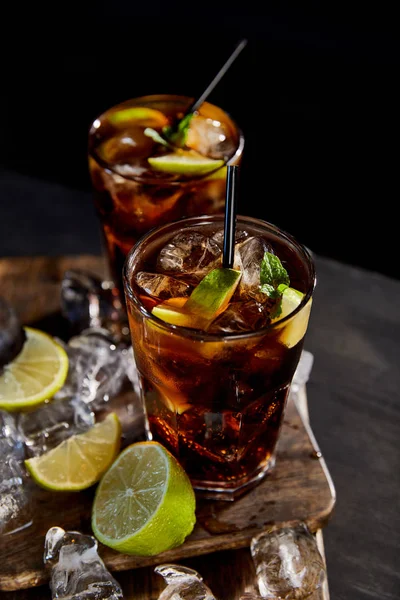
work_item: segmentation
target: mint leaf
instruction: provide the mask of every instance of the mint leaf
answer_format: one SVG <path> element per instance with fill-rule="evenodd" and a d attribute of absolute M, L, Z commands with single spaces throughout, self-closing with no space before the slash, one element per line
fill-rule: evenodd
<path fill-rule="evenodd" d="M 260 272 L 260 290 L 271 298 L 277 300 L 270 314 L 272 320 L 280 316 L 282 312 L 281 302 L 283 292 L 289 287 L 290 283 L 289 275 L 278 257 L 272 253 L 266 252 L 261 263 Z"/>
<path fill-rule="evenodd" d="M 287 287 L 290 285 L 290 280 L 286 270 L 277 256 L 269 252 L 265 252 L 264 257 L 261 263 L 260 272 L 260 282 L 262 287 L 266 285 L 270 286 L 281 295 L 285 287 L 282 291 L 278 290 L 279 286 L 284 285 Z M 266 293 L 268 293 L 268 288 L 266 288 Z"/>
<path fill-rule="evenodd" d="M 179 122 L 176 126 L 165 126 L 162 131 L 166 139 L 172 142 L 176 146 L 180 147 L 184 147 L 186 143 L 189 128 L 193 113 L 190 113 L 184 117 Z"/>

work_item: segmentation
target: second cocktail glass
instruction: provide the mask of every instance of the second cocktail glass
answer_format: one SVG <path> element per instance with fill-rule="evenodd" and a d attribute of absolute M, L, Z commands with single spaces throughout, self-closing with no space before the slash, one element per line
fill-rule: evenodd
<path fill-rule="evenodd" d="M 212 272 L 221 268 L 224 216 L 217 215 L 185 219 L 157 228 L 142 238 L 129 253 L 124 269 L 124 286 L 133 348 L 141 383 L 146 412 L 148 437 L 162 443 L 177 457 L 188 474 L 195 488 L 203 496 L 231 500 L 259 481 L 273 465 L 275 452 L 291 382 L 300 358 L 308 323 L 315 281 L 314 263 L 307 250 L 287 233 L 264 221 L 242 216 L 237 218 L 235 254 L 233 269 L 228 272 L 228 287 L 233 274 L 233 289 L 213 288 Z M 226 302 L 228 292 L 234 293 Z M 202 283 L 209 277 L 208 286 Z M 235 277 L 239 270 L 239 284 Z M 208 313 L 216 308 L 215 314 Z"/>
<path fill-rule="evenodd" d="M 129 100 L 111 108 L 98 117 L 92 124 L 89 135 L 89 165 L 96 208 L 101 222 L 110 271 L 121 300 L 123 300 L 122 275 L 123 264 L 127 254 L 140 237 L 154 227 L 188 216 L 222 213 L 224 209 L 226 172 L 226 164 L 240 165 L 244 144 L 243 134 L 232 118 L 220 108 L 205 101 L 174 139 L 173 144 L 166 145 L 163 132 L 179 120 L 194 100 L 188 97 L 173 95 L 152 95 Z"/>

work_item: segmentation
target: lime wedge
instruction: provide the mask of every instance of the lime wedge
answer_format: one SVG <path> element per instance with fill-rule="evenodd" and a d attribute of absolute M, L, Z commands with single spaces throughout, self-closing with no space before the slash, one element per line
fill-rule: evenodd
<path fill-rule="evenodd" d="M 190 480 L 180 464 L 162 445 L 156 442 L 136 442 L 124 450 L 103 477 L 97 488 L 92 510 L 92 529 L 97 539 L 103 544 L 123 553 L 144 556 L 152 556 L 181 545 L 193 529 L 196 520 L 195 513 L 195 496 Z"/>
<path fill-rule="evenodd" d="M 282 325 L 282 331 L 279 338 L 282 343 L 289 348 L 294 347 L 297 343 L 303 339 L 307 329 L 311 309 L 312 299 L 310 298 L 306 305 L 302 309 L 302 310 L 286 323 Z M 303 300 L 304 294 L 293 288 L 289 287 L 284 290 L 282 297 L 281 306 L 282 312 L 273 322 L 278 321 L 291 314 L 300 304 Z"/>
<path fill-rule="evenodd" d="M 114 125 L 119 125 L 128 123 L 145 127 L 162 127 L 168 124 L 168 119 L 162 112 L 154 109 L 143 107 L 133 107 L 119 110 L 109 115 L 109 122 Z"/>
<path fill-rule="evenodd" d="M 156 170 L 172 174 L 179 174 L 191 176 L 201 175 L 209 173 L 220 168 L 224 165 L 224 161 L 211 159 L 201 155 L 193 151 L 184 152 L 172 153 L 148 158 L 148 161 L 153 169 Z"/>
<path fill-rule="evenodd" d="M 167 302 L 162 303 L 156 306 L 152 310 L 153 314 L 166 322 L 184 327 L 197 328 L 206 330 L 215 318 L 226 309 L 232 296 L 233 295 L 241 277 L 241 272 L 237 270 L 225 268 L 216 268 L 209 272 L 200 282 L 195 288 L 186 302 L 182 307 L 173 306 Z"/>
<path fill-rule="evenodd" d="M 5 365 L 0 375 L 0 408 L 9 411 L 15 411 L 33 407 L 42 403 L 53 396 L 63 386 L 68 370 L 68 357 L 62 346 L 55 341 L 52 337 L 40 330 L 25 326 L 26 339 L 21 351 L 11 362 Z"/>
<path fill-rule="evenodd" d="M 120 423 L 115 413 L 110 413 L 104 420 L 95 425 L 86 432 L 72 436 L 51 450 L 38 457 L 25 460 L 25 465 L 35 482 L 43 488 L 55 491 L 73 491 L 85 489 L 96 483 L 111 464 L 120 450 L 121 430 Z"/>
<path fill-rule="evenodd" d="M 304 297 L 304 294 L 293 288 L 289 287 L 284 290 L 282 297 L 281 304 L 281 308 L 282 312 L 278 319 L 281 319 L 293 312 L 302 301 Z"/>

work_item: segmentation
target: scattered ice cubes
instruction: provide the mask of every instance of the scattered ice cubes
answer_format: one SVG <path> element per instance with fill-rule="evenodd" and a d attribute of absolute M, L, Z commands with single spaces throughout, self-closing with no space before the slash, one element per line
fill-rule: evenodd
<path fill-rule="evenodd" d="M 0 534 L 11 533 L 28 526 L 32 523 L 32 514 L 30 492 L 23 463 L 24 457 L 24 444 L 15 422 L 15 417 L 5 411 L 0 411 Z"/>
<path fill-rule="evenodd" d="M 167 275 L 149 273 L 141 271 L 135 277 L 135 283 L 150 296 L 163 300 L 176 297 L 185 297 L 189 295 L 191 287 L 185 283 Z"/>
<path fill-rule="evenodd" d="M 72 337 L 67 344 L 62 343 L 69 357 L 69 368 L 67 378 L 63 386 L 55 395 L 51 401 L 31 412 L 21 413 L 18 418 L 18 427 L 24 439 L 28 454 L 32 456 L 38 456 L 51 449 L 72 435 L 82 433 L 95 424 L 95 415 L 105 407 L 126 385 L 132 385 L 135 395 L 140 396 L 140 385 L 131 347 L 117 346 L 106 330 L 92 328 L 84 331 L 79 335 Z"/>
<path fill-rule="evenodd" d="M 25 339 L 25 333 L 14 309 L 4 298 L 0 297 L 0 374 L 2 366 L 3 366 L 12 361 L 21 350 Z"/>
<path fill-rule="evenodd" d="M 297 526 L 273 529 L 258 534 L 252 539 L 250 549 L 256 572 L 258 587 L 262 597 L 272 600 L 298 600 L 306 598 L 322 587 L 326 574 L 324 562 L 318 548 L 315 538 L 304 523 Z"/>
<path fill-rule="evenodd" d="M 155 567 L 155 572 L 163 577 L 167 585 L 161 593 L 158 600 L 216 600 L 209 587 L 205 584 L 201 575 L 196 571 L 187 567 L 174 564 L 162 564 Z"/>
<path fill-rule="evenodd" d="M 186 145 L 205 156 L 216 159 L 223 159 L 227 160 L 234 155 L 236 148 L 235 142 L 227 129 L 226 125 L 218 120 L 200 115 L 195 115 L 191 120 L 187 138 Z"/>
<path fill-rule="evenodd" d="M 87 328 L 104 328 L 112 333 L 117 342 L 129 336 L 129 332 L 125 310 L 121 303 L 112 281 L 105 281 L 86 271 L 69 269 L 65 272 L 61 287 L 61 312 L 71 327 L 72 333 L 76 334 Z"/>
<path fill-rule="evenodd" d="M 121 587 L 107 569 L 98 552 L 98 543 L 94 537 L 73 531 L 66 531 L 59 527 L 53 527 L 48 530 L 45 538 L 44 563 L 50 571 L 50 588 L 53 600 L 118 600 L 123 598 L 123 592 Z"/>
<path fill-rule="evenodd" d="M 176 234 L 170 241 L 160 252 L 157 262 L 157 268 L 167 274 L 177 277 L 190 277 L 193 281 L 198 282 L 213 268 L 221 265 L 221 250 L 217 242 L 210 238 L 198 232 L 186 231 Z"/>
<path fill-rule="evenodd" d="M 232 268 L 238 269 L 243 273 L 239 282 L 239 292 L 242 297 L 251 297 L 260 302 L 264 302 L 268 300 L 268 296 L 260 291 L 260 268 L 265 252 L 272 252 L 270 246 L 262 238 L 250 237 L 235 246 L 234 264 Z"/>

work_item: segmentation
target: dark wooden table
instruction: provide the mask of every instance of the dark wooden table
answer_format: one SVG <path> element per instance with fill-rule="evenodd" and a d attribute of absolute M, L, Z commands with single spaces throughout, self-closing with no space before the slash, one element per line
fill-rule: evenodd
<path fill-rule="evenodd" d="M 197 570 L 220 600 L 240 600 L 245 592 L 258 592 L 258 587 L 249 548 L 252 538 L 272 525 L 280 527 L 306 523 L 315 536 L 323 556 L 323 532 L 334 512 L 336 496 L 332 480 L 309 422 L 306 388 L 304 385 L 298 394 L 289 399 L 279 441 L 275 467 L 266 479 L 234 503 L 196 502 L 196 525 L 192 533 L 183 544 L 172 550 L 154 557 L 128 556 L 111 550 L 100 544 L 98 550 L 106 565 L 120 581 L 126 600 L 157 600 L 164 583 L 154 571 L 155 565 L 170 563 L 186 564 Z M 57 524 L 67 530 L 77 530 L 91 535 L 90 518 L 94 488 L 78 494 L 55 494 L 33 486 L 31 500 L 33 508 L 33 525 L 9 536 L 0 536 L 0 589 L 6 600 L 33 600 L 49 598 L 48 576 L 43 563 L 44 537 L 49 528 Z M 22 323 L 46 330 L 50 334 L 68 337 L 68 327 L 60 312 L 60 298 L 62 277 L 67 269 L 80 269 L 103 277 L 106 271 L 104 260 L 96 256 L 81 255 L 76 257 L 24 257 L 0 259 L 0 285 L 4 296 L 15 309 Z M 143 431 L 142 413 L 139 399 L 128 388 L 124 393 L 111 401 L 108 410 L 116 411 L 120 418 L 123 432 L 133 439 Z M 309 600 L 329 600 L 328 581 L 323 588 L 315 592 Z"/>

